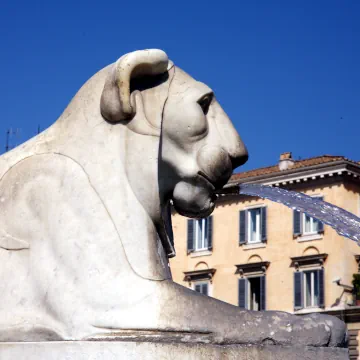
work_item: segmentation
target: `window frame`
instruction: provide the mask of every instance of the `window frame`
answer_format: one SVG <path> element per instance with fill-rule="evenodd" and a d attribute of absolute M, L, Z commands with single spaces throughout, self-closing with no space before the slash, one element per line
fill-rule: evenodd
<path fill-rule="evenodd" d="M 268 208 L 266 204 L 255 204 L 257 205 L 248 206 L 244 208 L 239 210 L 239 236 L 238 243 L 240 246 L 245 245 L 253 246 L 257 246 L 260 244 L 267 244 L 268 234 L 267 225 L 268 219 Z M 251 226 L 252 222 L 251 217 L 251 213 L 254 211 L 258 211 L 256 218 L 256 240 L 254 241 L 251 240 Z"/>
<path fill-rule="evenodd" d="M 306 213 L 297 210 L 293 210 L 293 238 L 300 242 L 306 241 L 319 240 L 323 238 L 324 230 L 324 223 L 319 220 L 315 219 L 314 217 L 306 215 Z M 310 231 L 305 231 L 306 227 L 306 217 L 308 216 L 310 219 Z M 324 201 L 324 194 L 316 194 L 310 196 L 313 198 L 317 198 Z M 316 221 L 318 224 L 318 230 L 314 231 L 313 228 Z M 296 221 L 297 215 L 298 217 Z"/>
<path fill-rule="evenodd" d="M 187 255 L 192 254 L 195 256 L 209 255 L 213 249 L 213 215 L 208 216 L 208 217 L 200 219 L 187 219 Z M 200 225 L 201 227 L 201 231 L 199 231 Z"/>
<path fill-rule="evenodd" d="M 261 207 L 257 207 L 255 208 L 247 209 L 247 226 L 246 243 L 249 244 L 257 244 L 262 242 L 261 235 Z M 256 224 L 255 225 L 255 234 L 256 239 L 252 240 L 251 232 L 252 228 L 253 220 L 252 215 L 256 210 L 255 220 Z"/>
<path fill-rule="evenodd" d="M 208 217 L 200 219 L 195 219 L 194 222 L 194 251 L 204 251 L 209 249 L 209 245 L 208 222 Z M 201 221 L 201 238 L 202 236 L 201 243 L 202 247 L 198 247 L 199 238 L 199 224 Z"/>
<path fill-rule="evenodd" d="M 317 300 L 317 304 L 315 304 L 315 296 L 316 286 L 318 289 L 318 293 L 319 291 L 319 284 L 320 280 L 317 272 L 317 285 L 315 282 L 315 274 L 319 269 L 307 269 L 309 270 L 305 270 L 301 271 L 303 279 L 302 278 L 303 286 L 303 308 L 306 309 L 315 308 L 319 308 L 320 304 L 319 293 L 317 294 L 318 298 Z M 307 297 L 306 293 L 307 289 L 307 274 L 311 274 L 310 277 L 311 284 L 310 287 L 311 292 L 310 297 L 311 304 L 307 304 Z"/>
<path fill-rule="evenodd" d="M 303 236 L 314 235 L 319 234 L 319 230 L 314 231 L 313 229 L 315 221 L 317 223 L 319 223 L 319 220 L 318 220 L 313 217 L 309 216 L 305 213 L 301 213 L 302 217 L 301 222 L 302 220 L 302 234 Z M 310 231 L 306 231 L 306 218 L 307 216 L 310 220 Z"/>
<path fill-rule="evenodd" d="M 311 309 L 325 309 L 326 305 L 325 293 L 326 283 L 324 263 L 327 257 L 327 254 L 316 254 L 318 255 L 313 255 L 291 258 L 292 260 L 291 266 L 295 267 L 293 286 L 294 311 L 305 310 L 305 312 Z M 317 283 L 311 279 L 311 303 L 309 304 L 306 298 L 306 282 L 307 284 L 306 274 L 318 272 Z M 317 290 L 317 303 L 315 303 L 315 293 Z"/>
<path fill-rule="evenodd" d="M 201 280 L 197 281 L 193 281 L 191 285 L 192 290 L 206 296 L 211 296 L 211 281 L 209 280 Z M 200 292 L 196 291 L 196 286 L 199 285 L 206 285 L 207 287 L 207 294 L 205 294 L 202 292 Z"/>
<path fill-rule="evenodd" d="M 248 310 L 257 311 L 261 311 L 261 280 L 260 278 L 266 276 L 264 275 L 254 275 L 250 276 L 247 276 L 247 288 L 248 286 L 247 293 L 247 297 L 248 295 L 247 302 L 247 308 Z M 253 295 L 251 283 L 251 279 L 254 279 L 257 278 L 259 279 L 259 297 L 258 310 L 255 310 L 251 308 L 253 304 Z"/>
<path fill-rule="evenodd" d="M 258 310 L 252 310 L 253 311 L 265 311 L 266 309 L 267 296 L 266 295 L 266 277 L 265 273 L 261 274 L 257 273 L 259 274 L 255 274 L 244 276 L 238 280 L 238 306 L 243 309 L 251 310 L 252 304 L 251 306 L 252 300 L 252 296 L 251 279 L 259 278 L 259 297 Z M 244 281 L 244 293 L 240 293 L 240 281 Z M 240 302 L 240 296 L 244 303 L 244 308 Z"/>

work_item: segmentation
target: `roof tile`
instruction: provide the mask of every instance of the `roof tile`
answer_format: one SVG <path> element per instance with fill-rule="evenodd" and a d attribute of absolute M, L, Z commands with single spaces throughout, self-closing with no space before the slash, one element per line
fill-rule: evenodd
<path fill-rule="evenodd" d="M 309 167 L 311 166 L 328 163 L 341 160 L 350 161 L 343 156 L 339 156 L 323 155 L 322 156 L 314 157 L 306 159 L 300 160 L 294 160 L 294 164 L 291 168 L 291 170 Z M 241 180 L 245 178 L 255 177 L 263 175 L 268 175 L 282 172 L 279 168 L 278 164 L 272 166 L 260 168 L 255 169 L 232 175 L 230 182 Z"/>

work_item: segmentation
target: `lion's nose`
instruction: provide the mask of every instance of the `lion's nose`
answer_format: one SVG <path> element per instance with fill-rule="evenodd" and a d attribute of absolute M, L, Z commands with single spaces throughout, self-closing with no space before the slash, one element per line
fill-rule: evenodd
<path fill-rule="evenodd" d="M 231 160 L 233 170 L 247 162 L 248 158 L 249 157 L 248 152 L 244 144 L 241 144 L 236 151 L 228 153 Z"/>

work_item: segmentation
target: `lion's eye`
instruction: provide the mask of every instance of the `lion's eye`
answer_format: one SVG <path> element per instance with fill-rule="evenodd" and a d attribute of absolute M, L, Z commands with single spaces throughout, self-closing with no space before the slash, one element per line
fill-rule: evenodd
<path fill-rule="evenodd" d="M 210 106 L 213 98 L 213 96 L 212 94 L 208 94 L 202 97 L 202 98 L 198 100 L 198 103 L 201 107 L 204 114 L 205 115 L 207 115 Z"/>

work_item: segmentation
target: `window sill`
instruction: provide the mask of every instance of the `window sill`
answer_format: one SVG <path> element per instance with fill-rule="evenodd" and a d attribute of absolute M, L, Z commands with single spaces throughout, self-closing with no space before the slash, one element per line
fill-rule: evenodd
<path fill-rule="evenodd" d="M 246 244 L 242 245 L 242 248 L 245 250 L 249 250 L 253 249 L 264 248 L 266 247 L 266 243 L 262 242 L 258 242 L 260 243 L 256 243 Z"/>
<path fill-rule="evenodd" d="M 325 309 L 317 307 L 309 307 L 305 308 L 297 310 L 294 311 L 294 314 L 303 314 L 314 313 L 323 312 Z"/>
<path fill-rule="evenodd" d="M 317 233 L 313 234 L 308 234 L 302 235 L 296 238 L 296 241 L 299 242 L 305 242 L 310 241 L 319 240 L 323 239 L 323 234 L 321 233 Z"/>
<path fill-rule="evenodd" d="M 194 258 L 197 257 L 206 256 L 210 256 L 212 253 L 212 251 L 208 249 L 204 249 L 206 250 L 202 250 L 194 251 L 190 253 L 190 257 Z"/>

